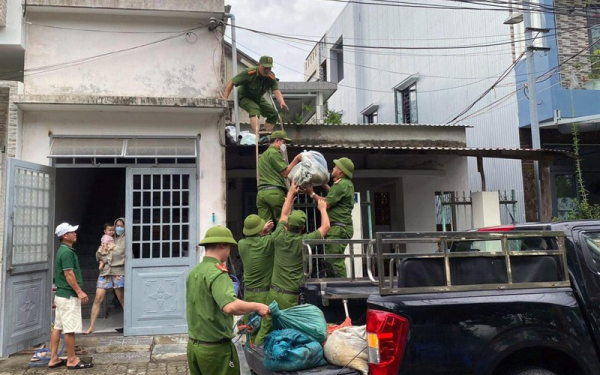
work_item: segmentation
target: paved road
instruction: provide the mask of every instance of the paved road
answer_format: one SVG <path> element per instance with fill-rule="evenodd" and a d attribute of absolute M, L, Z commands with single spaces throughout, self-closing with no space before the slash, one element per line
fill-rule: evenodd
<path fill-rule="evenodd" d="M 95 363 L 93 368 L 79 371 L 80 375 L 118 375 L 122 374 L 135 375 L 158 375 L 189 374 L 188 367 L 186 362 L 174 362 L 164 363 L 148 362 L 146 363 L 132 362 L 124 364 L 109 364 Z M 44 374 L 50 375 L 57 374 L 73 374 L 74 372 L 65 367 L 61 367 L 56 369 L 40 368 L 27 368 L 21 363 L 20 365 L 10 366 L 10 368 L 3 366 L 0 367 L 0 375 Z"/>

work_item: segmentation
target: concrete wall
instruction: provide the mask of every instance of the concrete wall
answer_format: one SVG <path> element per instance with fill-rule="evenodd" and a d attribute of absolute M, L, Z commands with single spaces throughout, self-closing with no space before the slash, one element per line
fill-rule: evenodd
<path fill-rule="evenodd" d="M 199 151 L 199 167 L 200 171 L 198 195 L 199 199 L 199 239 L 208 228 L 208 219 L 214 211 L 217 218 L 217 224 L 225 224 L 225 169 L 224 148 L 220 145 L 222 135 L 217 131 L 224 125 L 218 115 L 201 115 L 190 113 L 182 114 L 170 113 L 132 112 L 73 112 L 53 111 L 51 112 L 25 112 L 23 122 L 22 159 L 36 163 L 49 165 L 49 154 L 50 140 L 48 134 L 79 136 L 100 136 L 113 135 L 117 137 L 125 137 L 133 135 L 160 136 L 180 136 L 201 137 Z"/>
<path fill-rule="evenodd" d="M 112 9 L 133 10 L 173 11 L 192 12 L 223 12 L 224 4 L 223 0 L 178 0 L 174 1 L 154 0 L 28 0 L 28 6 L 43 6 L 73 8 Z"/>
<path fill-rule="evenodd" d="M 22 13 L 21 0 L 0 0 L 0 45 L 21 45 L 22 41 L 22 30 L 21 25 Z"/>
<path fill-rule="evenodd" d="M 446 123 L 484 92 L 512 62 L 511 47 L 507 45 L 467 50 L 437 49 L 433 47 L 496 43 L 510 40 L 510 27 L 502 24 L 508 13 L 478 11 L 475 18 L 474 13 L 460 10 L 364 6 L 350 3 L 326 33 L 327 51 L 343 35 L 344 43 L 344 79 L 338 83 L 338 91 L 327 101 L 328 109 L 343 111 L 343 123 L 364 122 L 360 112 L 372 104 L 378 105 L 378 122 L 396 122 L 396 106 L 393 88 L 412 75 L 419 74 L 416 84 L 418 122 L 425 124 Z M 480 115 L 459 122 L 474 127 L 467 130 L 467 146 L 519 148 L 517 106 L 514 97 L 492 110 L 484 110 Z M 516 190 L 519 204 L 517 221 L 524 221 L 522 172 L 519 161 L 493 159 L 486 159 L 484 165 L 486 169 L 488 190 Z M 471 114 L 514 92 L 514 76 L 510 75 L 499 86 L 471 109 Z M 357 50 L 348 44 L 399 47 L 432 47 L 426 50 Z M 481 187 L 474 157 L 469 163 L 470 190 L 479 191 Z M 328 80 L 334 79 L 334 63 L 330 51 L 325 53 L 328 58 Z"/>
<path fill-rule="evenodd" d="M 196 19 L 145 17 L 141 16 L 86 14 L 39 13 L 29 13 L 27 20 L 32 23 L 27 30 L 28 46 L 25 57 L 25 68 L 30 69 L 57 65 L 57 68 L 45 69 L 25 77 L 25 94 L 62 94 L 171 97 L 196 97 L 207 98 L 220 96 L 221 78 L 214 73 L 213 66 L 221 65 L 221 54 L 217 53 L 221 47 L 216 37 L 206 28 L 195 30 L 194 34 L 178 36 L 169 40 L 159 41 L 177 34 L 166 34 L 157 32 L 186 30 L 198 26 Z M 113 31 L 151 31 L 151 33 L 122 33 Z M 101 58 L 97 56 L 127 49 L 132 49 Z M 82 29 L 103 30 L 106 32 L 88 31 L 75 31 L 70 29 Z M 61 29 L 45 27 L 41 25 L 57 26 Z"/>
<path fill-rule="evenodd" d="M 435 192 L 442 191 L 462 193 L 469 190 L 468 170 L 466 157 L 453 156 L 440 156 L 435 158 L 438 163 L 442 165 L 446 172 L 445 176 L 412 176 L 408 178 L 403 178 L 404 204 L 405 231 L 436 231 L 436 221 Z M 456 210 L 456 231 L 471 229 L 471 215 L 469 206 L 458 206 Z M 418 244 L 406 247 L 408 251 L 432 251 L 432 246 Z"/>

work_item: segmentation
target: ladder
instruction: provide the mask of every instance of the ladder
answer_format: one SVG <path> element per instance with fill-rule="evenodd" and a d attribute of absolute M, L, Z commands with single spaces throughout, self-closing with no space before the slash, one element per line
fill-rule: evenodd
<path fill-rule="evenodd" d="M 255 133 L 256 139 L 255 148 L 256 170 L 256 183 L 258 187 L 260 177 L 258 168 L 259 158 L 259 149 L 260 137 L 263 135 L 269 135 L 273 132 L 269 131 L 259 131 L 260 126 L 257 126 Z M 277 108 L 272 97 L 272 91 L 269 91 L 268 96 L 271 103 L 276 111 Z M 284 131 L 283 123 L 282 119 L 278 111 L 278 119 L 280 130 Z M 286 151 L 282 153 L 285 162 L 289 164 L 288 154 L 286 149 Z"/>

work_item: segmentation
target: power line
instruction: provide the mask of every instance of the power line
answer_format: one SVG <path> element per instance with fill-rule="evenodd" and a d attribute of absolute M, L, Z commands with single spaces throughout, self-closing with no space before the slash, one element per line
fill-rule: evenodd
<path fill-rule="evenodd" d="M 0 73 L 0 79 L 11 80 L 24 76 L 28 76 L 58 70 L 96 60 L 112 56 L 123 53 L 157 44 L 183 36 L 188 36 L 189 34 L 193 34 L 193 31 L 201 29 L 207 26 L 199 26 L 189 31 L 183 32 L 154 41 L 131 47 L 96 55 L 70 61 L 27 69 L 15 71 Z M 18 74 L 9 78 L 3 77 L 10 74 Z"/>
<path fill-rule="evenodd" d="M 94 32 L 103 33 L 107 33 L 140 34 L 177 34 L 184 33 L 196 30 L 198 28 L 196 27 L 183 30 L 163 31 L 149 31 L 115 30 L 98 29 L 78 28 L 74 28 L 35 23 L 31 22 L 25 22 L 25 24 L 39 27 L 55 29 L 73 31 Z"/>

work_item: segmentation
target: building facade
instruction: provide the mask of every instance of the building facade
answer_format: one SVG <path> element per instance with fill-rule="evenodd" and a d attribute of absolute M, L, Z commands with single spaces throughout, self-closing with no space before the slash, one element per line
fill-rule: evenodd
<path fill-rule="evenodd" d="M 197 242 L 210 225 L 226 223 L 224 128 L 227 102 L 221 98 L 222 77 L 217 73 L 222 66 L 221 42 L 208 27 L 210 18 L 224 19 L 223 0 L 166 2 L 148 1 L 30 0 L 14 9 L 14 0 L 8 0 L 6 25 L 22 25 L 20 46 L 25 51 L 21 69 L 22 83 L 7 75 L 8 80 L 0 82 L 0 123 L 2 127 L 2 191 L 7 219 L 1 229 L 3 234 L 0 357 L 47 339 L 50 326 L 52 263 L 57 244 L 53 226 L 64 221 L 80 225 L 77 245 L 84 273 L 84 287 L 92 299 L 97 271 L 94 253 L 101 235 L 103 223 L 126 217 L 127 248 L 124 324 L 125 335 L 186 332 L 185 301 L 185 276 L 198 261 Z M 16 49 L 1 42 L 0 57 Z"/>
<path fill-rule="evenodd" d="M 600 1 L 575 1 L 557 0 L 551 1 L 533 2 L 544 6 L 557 8 L 556 12 L 533 12 L 532 17 L 539 25 L 548 30 L 536 38 L 536 45 L 550 50 L 536 52 L 534 58 L 538 104 L 537 109 L 540 126 L 541 147 L 559 148 L 573 152 L 572 126 L 576 123 L 580 136 L 580 151 L 584 183 L 591 203 L 596 204 L 600 203 L 600 171 L 596 161 L 600 155 L 600 65 Z M 569 158 L 548 166 L 542 183 L 547 194 L 549 216 L 563 218 L 569 214 L 580 194 L 577 186 L 574 161 Z M 524 86 L 527 81 L 527 63 L 526 58 L 516 66 L 516 78 L 521 142 L 524 147 L 531 145 L 531 136 L 529 100 Z M 528 217 L 535 217 L 535 188 L 530 178 L 525 185 Z M 526 163 L 523 168 L 526 174 L 532 175 L 532 166 Z M 514 38 L 520 39 L 523 34 L 515 33 Z"/>
<path fill-rule="evenodd" d="M 309 55 L 305 63 L 305 78 L 311 80 L 323 80 L 337 83 L 338 89 L 327 102 L 327 109 L 341 111 L 344 123 L 396 123 L 400 132 L 404 123 L 439 124 L 458 122 L 472 127 L 467 130 L 467 146 L 519 148 L 517 105 L 514 100 L 498 107 L 489 107 L 493 102 L 514 91 L 514 75 L 506 78 L 491 93 L 475 104 L 471 110 L 460 116 L 462 111 L 492 85 L 513 62 L 510 44 L 510 28 L 502 24 L 507 14 L 500 12 L 469 11 L 457 9 L 441 9 L 349 4 Z M 503 222 L 524 221 L 523 182 L 520 161 L 485 158 L 483 162 L 487 173 L 487 187 L 489 191 L 514 192 L 518 202 L 516 215 L 504 209 L 502 213 Z M 469 191 L 482 190 L 475 158 L 469 158 Z M 471 48 L 454 48 L 463 45 L 476 45 Z"/>

